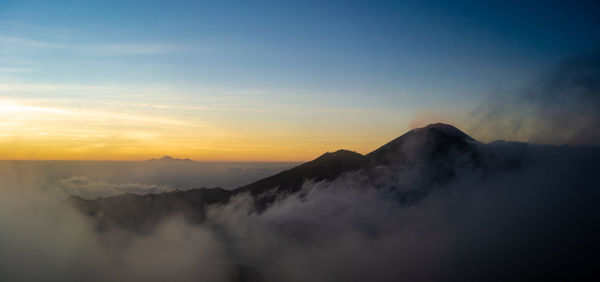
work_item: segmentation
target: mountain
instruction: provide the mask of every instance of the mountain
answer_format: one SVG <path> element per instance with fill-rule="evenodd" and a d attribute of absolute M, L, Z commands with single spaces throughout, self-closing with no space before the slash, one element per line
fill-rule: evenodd
<path fill-rule="evenodd" d="M 475 147 L 477 141 L 453 126 L 446 124 L 439 123 L 429 125 L 423 128 L 414 129 L 382 146 L 374 151 L 364 156 L 358 153 L 342 149 L 332 153 L 325 153 L 316 159 L 270 177 L 265 178 L 234 190 L 238 192 L 249 192 L 253 195 L 261 194 L 270 190 L 276 192 L 297 192 L 301 187 L 303 182 L 310 179 L 315 181 L 332 180 L 344 173 L 360 170 L 373 170 L 380 166 L 412 166 L 423 163 L 450 162 L 459 157 L 464 157 L 465 153 L 473 162 L 477 159 Z"/>
<path fill-rule="evenodd" d="M 515 142 L 481 143 L 451 125 L 432 124 L 408 132 L 365 155 L 345 150 L 326 153 L 313 160 L 233 190 L 204 188 L 145 195 L 125 194 L 92 200 L 71 196 L 66 201 L 90 218 L 99 234 L 115 234 L 109 230 L 148 237 L 162 219 L 178 214 L 217 235 L 227 251 L 234 281 L 261 281 L 264 276 L 282 282 L 273 270 L 281 260 L 290 260 L 285 269 L 306 269 L 307 274 L 319 269 L 330 275 L 325 281 L 348 281 L 367 271 L 359 280 L 376 281 L 486 281 L 493 279 L 504 281 L 597 281 L 600 248 L 596 242 L 600 231 L 597 182 L 600 147 L 539 145 Z M 448 265 L 427 276 L 432 264 Z M 356 263 L 344 264 L 346 258 L 356 258 Z M 345 276 L 334 276 L 346 270 L 351 271 Z M 319 181 L 316 186 L 306 180 Z M 381 277 L 381 264 L 386 266 Z"/>
<path fill-rule="evenodd" d="M 326 180 L 332 180 L 338 177 L 343 173 L 357 170 L 363 167 L 366 160 L 363 155 L 352 151 L 344 150 L 339 150 L 333 153 L 329 152 L 322 155 L 316 159 L 277 174 L 236 189 L 232 191 L 235 194 L 248 192 L 255 197 L 257 208 L 260 210 L 264 209 L 278 197 L 282 195 L 294 193 L 298 191 L 302 188 L 302 184 L 307 180 L 321 181 Z"/>
<path fill-rule="evenodd" d="M 243 192 L 249 192 L 253 195 L 257 195 L 273 189 L 277 192 L 294 192 L 299 191 L 304 181 L 311 179 L 316 181 L 329 180 L 335 179 L 343 173 L 361 168 L 364 164 L 366 160 L 363 155 L 352 151 L 344 150 L 339 150 L 333 153 L 329 152 L 322 155 L 316 159 L 269 177 L 260 180 L 234 190 L 236 193 Z"/>
<path fill-rule="evenodd" d="M 458 129 L 448 124 L 437 123 L 431 124 L 423 128 L 414 129 L 382 146 L 372 152 L 367 154 L 366 157 L 372 166 L 380 165 L 407 164 L 411 162 L 432 161 L 445 156 L 454 151 L 461 153 L 472 151 L 472 145 L 478 142 Z"/>
<path fill-rule="evenodd" d="M 146 161 L 151 162 L 189 162 L 193 162 L 191 159 L 187 158 L 184 159 L 176 158 L 171 157 L 171 156 L 166 155 L 158 159 L 153 158 Z"/>
<path fill-rule="evenodd" d="M 412 130 L 365 155 L 366 161 L 365 169 L 372 180 L 379 178 L 382 170 L 388 173 L 410 170 L 420 175 L 421 183 L 413 183 L 413 186 L 419 186 L 425 189 L 432 186 L 445 184 L 456 176 L 457 170 L 470 169 L 482 169 L 483 165 L 481 161 L 480 143 L 460 130 L 448 124 L 438 123 Z"/>
<path fill-rule="evenodd" d="M 147 231 L 162 218 L 175 214 L 180 214 L 193 221 L 199 222 L 204 219 L 205 210 L 208 205 L 226 203 L 232 197 L 238 194 L 245 193 L 252 195 L 259 210 L 264 210 L 278 197 L 298 192 L 305 181 L 332 181 L 346 173 L 361 173 L 375 184 L 382 174 L 410 170 L 420 174 L 423 182 L 419 184 L 420 190 L 403 191 L 395 196 L 401 201 L 418 199 L 431 187 L 451 180 L 456 173 L 455 169 L 466 166 L 471 167 L 479 165 L 477 146 L 478 142 L 458 129 L 450 125 L 438 123 L 429 125 L 423 128 L 414 129 L 395 139 L 364 156 L 358 153 L 346 150 L 326 153 L 311 161 L 233 190 L 227 190 L 220 188 L 203 188 L 157 194 L 138 195 L 129 193 L 110 197 L 88 200 L 75 196 L 70 197 L 67 201 L 85 214 L 97 220 L 99 230 L 116 225 L 140 232 Z M 162 162 L 179 161 L 187 161 L 166 156 L 153 161 Z"/>

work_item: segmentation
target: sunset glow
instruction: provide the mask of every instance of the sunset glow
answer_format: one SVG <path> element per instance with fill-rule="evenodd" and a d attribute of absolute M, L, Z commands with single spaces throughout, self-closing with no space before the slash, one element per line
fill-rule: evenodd
<path fill-rule="evenodd" d="M 302 127 L 307 130 L 313 125 L 309 122 L 296 123 L 295 128 L 286 129 L 283 121 L 264 121 L 260 124 L 251 124 L 244 122 L 244 118 L 262 118 L 263 111 L 238 107 L 226 109 L 217 105 L 193 106 L 182 104 L 152 104 L 145 101 L 138 102 L 114 103 L 103 100 L 91 102 L 72 99 L 68 100 L 3 100 L 0 104 L 0 132 L 1 154 L 7 159 L 123 160 L 142 160 L 165 155 L 181 156 L 197 160 L 276 161 L 303 160 L 314 157 L 320 152 L 346 147 L 361 151 L 371 150 L 376 144 L 387 137 L 381 132 L 373 131 L 374 137 L 361 138 L 361 134 L 353 134 L 347 130 L 353 128 L 335 128 L 336 115 L 346 113 L 343 109 L 330 111 L 316 110 L 311 114 L 319 114 L 332 119 L 331 123 L 320 124 L 313 136 L 303 136 Z M 297 113 L 280 111 L 269 115 L 292 116 Z M 229 114 L 220 116 L 214 114 L 223 110 Z M 266 124 L 277 126 L 273 128 L 265 128 Z"/>
<path fill-rule="evenodd" d="M 101 282 L 112 281 L 145 282 L 267 282 L 426 281 L 430 282 L 479 281 L 600 281 L 600 184 L 600 1 L 534 1 L 246 0 L 0 0 L 0 282 Z"/>
<path fill-rule="evenodd" d="M 441 120 L 458 126 L 479 140 L 490 142 L 500 137 L 529 142 L 532 128 L 539 128 L 535 121 L 526 121 L 517 131 L 511 128 L 481 129 L 474 114 L 499 93 L 516 93 L 569 54 L 585 50 L 592 45 L 594 29 L 583 29 L 577 34 L 559 28 L 556 35 L 542 32 L 558 22 L 569 22 L 575 29 L 585 22 L 571 21 L 567 13 L 561 21 L 553 17 L 541 18 L 539 25 L 531 23 L 527 14 L 517 14 L 508 22 L 523 21 L 523 28 L 510 29 L 503 18 L 480 18 L 488 12 L 462 14 L 456 11 L 440 17 L 426 5 L 392 3 L 382 4 L 327 5 L 313 2 L 298 5 L 288 18 L 289 7 L 281 3 L 232 5 L 227 3 L 168 5 L 169 13 L 161 5 L 134 1 L 117 9 L 109 1 L 92 4 L 73 4 L 67 13 L 58 5 L 50 5 L 42 1 L 6 1 L 0 7 L 0 159 L 142 160 L 167 154 L 203 161 L 307 161 L 325 152 L 343 148 L 365 153 L 407 130 Z M 478 29 L 464 22 L 481 22 L 485 28 Z M 563 44 L 539 44 L 531 42 L 553 42 L 560 37 Z M 513 13 L 510 8 L 499 5 L 495 10 Z M 489 7 L 476 5 L 475 10 L 488 11 Z M 543 139 L 548 143 L 562 143 L 566 141 Z M 511 126 L 515 122 L 495 119 Z"/>

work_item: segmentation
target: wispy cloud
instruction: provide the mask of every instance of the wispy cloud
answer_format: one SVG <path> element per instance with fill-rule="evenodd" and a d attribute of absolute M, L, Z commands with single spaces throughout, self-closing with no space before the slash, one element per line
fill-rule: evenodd
<path fill-rule="evenodd" d="M 132 55 L 142 55 L 159 54 L 163 54 L 170 53 L 178 49 L 176 45 L 162 44 L 134 43 L 115 43 L 113 44 L 105 44 L 91 45 L 83 46 L 85 51 L 91 51 L 99 53 L 113 54 Z"/>
<path fill-rule="evenodd" d="M 156 117 L 149 114 L 144 114 L 122 113 L 117 111 L 103 110 L 97 108 L 81 107 L 65 107 L 44 105 L 28 104 L 22 101 L 0 100 L 0 115 L 9 114 L 16 118 L 20 115 L 27 115 L 28 120 L 35 119 L 27 112 L 36 112 L 58 114 L 72 116 L 65 118 L 70 119 L 74 117 L 82 121 L 102 120 L 125 121 L 138 122 L 148 124 L 153 124 L 185 127 L 192 128 L 207 128 L 208 126 L 195 122 L 191 122 L 165 117 Z M 39 116 L 40 122 L 47 118 L 46 116 Z"/>
<path fill-rule="evenodd" d="M 66 46 L 59 43 L 42 41 L 21 37 L 10 36 L 0 33 L 0 44 L 10 44 L 28 47 L 43 48 L 63 48 Z"/>
<path fill-rule="evenodd" d="M 0 67 L 0 74 L 10 74 L 19 73 L 23 73 L 31 71 L 32 70 L 28 68 L 16 67 Z"/>
<path fill-rule="evenodd" d="M 21 47 L 41 49 L 67 49 L 75 52 L 120 55 L 146 55 L 171 53 L 181 48 L 173 44 L 169 44 L 149 42 L 102 42 L 80 43 L 62 39 L 48 40 L 42 40 L 25 37 L 12 36 L 0 33 L 0 44 Z"/>
<path fill-rule="evenodd" d="M 62 109 L 47 107 L 26 106 L 16 103 L 9 101 L 4 101 L 0 100 L 0 114 L 5 114 L 7 113 L 12 114 L 18 112 L 40 112 L 57 113 L 66 114 L 70 112 Z"/>
<path fill-rule="evenodd" d="M 44 84 L 22 83 L 8 83 L 0 85 L 0 93 L 5 93 L 7 94 L 21 92 L 43 92 L 48 93 L 48 91 L 70 91 L 87 92 L 102 91 L 104 92 L 117 90 L 119 88 L 112 86 L 91 85 L 73 84 Z"/>

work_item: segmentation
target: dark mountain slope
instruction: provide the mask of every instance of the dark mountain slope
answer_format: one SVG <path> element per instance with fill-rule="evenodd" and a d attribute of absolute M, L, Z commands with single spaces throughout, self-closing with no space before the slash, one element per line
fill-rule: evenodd
<path fill-rule="evenodd" d="M 459 170 L 467 169 L 469 170 L 482 168 L 480 143 L 458 129 L 448 124 L 437 123 L 421 128 L 414 129 L 388 143 L 366 155 L 365 173 L 376 183 L 381 176 L 382 167 L 385 173 L 393 173 L 405 175 L 405 172 L 410 170 L 413 174 L 419 174 L 422 183 L 414 183 L 410 185 L 424 189 L 446 183 L 454 178 Z"/>
<path fill-rule="evenodd" d="M 292 193 L 300 190 L 304 181 L 311 179 L 316 181 L 329 180 L 333 180 L 343 173 L 358 169 L 364 166 L 365 162 L 364 156 L 358 153 L 346 150 L 339 150 L 332 153 L 326 153 L 314 160 L 303 164 L 270 177 L 265 178 L 245 186 L 235 189 L 234 193 L 250 192 L 253 195 L 261 194 L 274 188 L 276 192 L 281 192 Z"/>
<path fill-rule="evenodd" d="M 371 166 L 384 165 L 396 165 L 427 161 L 431 161 L 445 157 L 449 154 L 457 152 L 458 153 L 473 151 L 473 144 L 477 142 L 472 138 L 458 129 L 450 125 L 439 123 L 435 124 L 431 124 L 423 128 L 414 129 L 395 139 L 370 153 L 365 156 Z"/>

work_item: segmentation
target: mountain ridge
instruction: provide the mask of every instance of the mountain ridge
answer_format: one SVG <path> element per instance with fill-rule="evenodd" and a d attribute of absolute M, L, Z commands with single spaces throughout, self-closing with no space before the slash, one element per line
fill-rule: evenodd
<path fill-rule="evenodd" d="M 174 213 L 181 214 L 193 221 L 203 221 L 205 208 L 209 205 L 226 203 L 233 197 L 240 194 L 247 193 L 253 197 L 258 210 L 264 210 L 279 197 L 296 193 L 302 189 L 304 183 L 309 180 L 317 182 L 324 181 L 333 181 L 344 174 L 353 173 L 361 173 L 371 179 L 377 179 L 381 171 L 392 171 L 396 169 L 419 169 L 428 181 L 423 183 L 424 189 L 433 185 L 450 181 L 455 174 L 454 163 L 467 155 L 476 155 L 475 140 L 458 129 L 450 125 L 439 123 L 420 128 L 413 129 L 373 151 L 365 155 L 345 149 L 325 153 L 313 160 L 273 175 L 231 190 L 219 188 L 197 188 L 184 191 L 176 191 L 157 194 L 123 194 L 110 197 L 89 200 L 74 196 L 66 200 L 83 213 L 97 220 L 102 229 L 114 224 L 142 232 L 147 231 L 146 226 L 152 226 L 160 218 Z M 411 195 L 422 195 L 424 191 L 409 191 L 408 194 L 399 194 L 398 199 L 415 198 Z M 167 161 L 178 160 L 167 156 L 155 161 Z M 452 165 L 439 165 L 447 163 Z"/>

